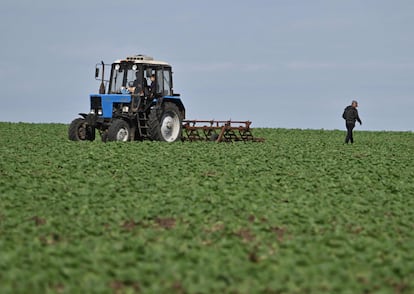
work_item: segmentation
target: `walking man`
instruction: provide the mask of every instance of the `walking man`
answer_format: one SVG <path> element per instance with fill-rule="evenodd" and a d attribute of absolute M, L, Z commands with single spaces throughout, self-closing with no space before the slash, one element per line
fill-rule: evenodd
<path fill-rule="evenodd" d="M 353 130 L 355 126 L 356 121 L 358 121 L 362 126 L 362 122 L 358 114 L 358 109 L 357 111 L 358 103 L 358 102 L 354 100 L 351 105 L 350 105 L 346 107 L 342 116 L 346 122 L 347 133 L 346 137 L 345 142 L 347 145 L 350 141 L 352 143 L 354 142 L 353 137 Z"/>

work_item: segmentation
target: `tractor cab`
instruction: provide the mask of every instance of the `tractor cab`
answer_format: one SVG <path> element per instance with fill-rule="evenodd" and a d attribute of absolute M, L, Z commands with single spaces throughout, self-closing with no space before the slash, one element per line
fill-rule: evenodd
<path fill-rule="evenodd" d="M 173 96 L 172 74 L 171 65 L 161 61 L 156 61 L 151 57 L 140 55 L 136 55 L 125 59 L 117 60 L 111 65 L 111 70 L 108 90 L 108 94 L 127 94 L 125 93 L 137 94 L 141 96 L 147 96 L 151 95 L 155 97 L 169 96 Z M 153 89 L 154 93 L 150 93 L 151 89 L 151 83 L 155 83 Z M 151 75 L 155 78 L 154 82 L 151 81 Z"/>

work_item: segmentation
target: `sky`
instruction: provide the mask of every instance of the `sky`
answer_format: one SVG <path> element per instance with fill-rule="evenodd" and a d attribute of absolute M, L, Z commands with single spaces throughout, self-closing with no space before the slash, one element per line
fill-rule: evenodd
<path fill-rule="evenodd" d="M 108 1 L 2 0 L 0 14 L 0 80 L 1 94 L 0 121 L 23 122 L 70 123 L 80 112 L 89 112 L 89 94 L 98 92 L 99 84 L 94 77 L 95 64 L 102 60 L 106 63 L 135 54 L 145 54 L 172 64 L 174 73 L 174 90 L 182 95 L 188 119 L 216 119 L 251 120 L 253 127 L 319 129 L 344 129 L 343 110 L 354 99 L 358 100 L 360 116 L 363 122 L 360 130 L 414 131 L 414 1 L 410 0 L 225 0 L 198 1 L 194 0 L 149 1 L 129 0 Z"/>

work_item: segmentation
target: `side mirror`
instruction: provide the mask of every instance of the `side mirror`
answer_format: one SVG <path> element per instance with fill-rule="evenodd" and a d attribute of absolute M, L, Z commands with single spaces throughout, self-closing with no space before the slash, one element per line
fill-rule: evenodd
<path fill-rule="evenodd" d="M 96 79 L 99 78 L 99 68 L 96 68 L 95 71 L 95 77 Z"/>

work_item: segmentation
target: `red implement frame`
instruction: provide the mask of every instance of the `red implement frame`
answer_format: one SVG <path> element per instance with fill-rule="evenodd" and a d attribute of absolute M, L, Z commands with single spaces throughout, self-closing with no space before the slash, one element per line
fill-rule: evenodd
<path fill-rule="evenodd" d="M 183 120 L 183 130 L 182 137 L 183 141 L 205 141 L 226 142 L 243 141 L 264 142 L 264 138 L 257 138 L 253 137 L 250 127 L 252 121 L 232 121 L 230 120 L 226 121 L 204 120 Z"/>

